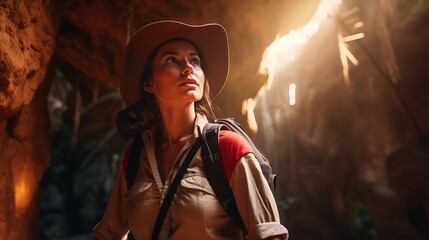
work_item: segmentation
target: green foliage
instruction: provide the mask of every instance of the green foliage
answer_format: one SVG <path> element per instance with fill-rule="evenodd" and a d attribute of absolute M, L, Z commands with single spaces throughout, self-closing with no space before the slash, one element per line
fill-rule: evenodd
<path fill-rule="evenodd" d="M 72 126 L 69 125 L 63 122 L 60 127 L 58 131 L 59 132 L 56 132 L 52 139 L 52 163 L 54 164 L 65 163 L 67 159 L 69 154 L 69 150 L 72 133 Z"/>
<path fill-rule="evenodd" d="M 367 206 L 363 203 L 357 200 L 355 208 L 355 213 L 353 221 L 353 225 L 359 232 L 365 236 L 365 239 L 377 240 L 378 238 L 378 234 L 374 224 L 372 215 L 369 210 Z"/>
<path fill-rule="evenodd" d="M 49 167 L 46 171 L 40 183 L 41 188 L 44 189 L 49 185 L 52 184 L 56 186 L 61 191 L 65 191 L 68 187 L 69 178 L 70 170 L 68 166 L 64 164 L 54 164 Z"/>
<path fill-rule="evenodd" d="M 294 197 L 289 197 L 285 199 L 278 200 L 277 203 L 278 208 L 282 210 L 286 210 L 290 208 L 291 206 L 296 200 Z"/>

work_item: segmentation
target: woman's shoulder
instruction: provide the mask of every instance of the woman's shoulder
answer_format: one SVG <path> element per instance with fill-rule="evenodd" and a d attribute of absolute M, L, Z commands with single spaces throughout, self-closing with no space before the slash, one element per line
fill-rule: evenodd
<path fill-rule="evenodd" d="M 221 130 L 219 136 L 219 141 L 220 147 L 225 149 L 226 150 L 233 150 L 248 151 L 253 152 L 253 151 L 249 144 L 247 143 L 246 139 L 239 134 L 233 131 L 225 130 Z"/>
<path fill-rule="evenodd" d="M 239 134 L 235 132 L 227 130 L 221 130 L 219 136 L 219 146 L 224 165 L 226 175 L 228 180 L 231 175 L 236 165 L 241 158 L 243 156 L 247 154 L 252 153 L 253 155 L 253 150 L 244 138 Z"/>

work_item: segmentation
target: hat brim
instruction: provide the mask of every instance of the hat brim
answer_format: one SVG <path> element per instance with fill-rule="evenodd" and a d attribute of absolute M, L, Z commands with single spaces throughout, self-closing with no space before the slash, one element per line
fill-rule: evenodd
<path fill-rule="evenodd" d="M 133 34 L 127 46 L 125 56 L 125 62 L 123 78 L 120 83 L 120 90 L 122 98 L 126 106 L 129 106 L 141 99 L 142 83 L 142 78 L 143 72 L 151 54 L 159 45 L 169 40 L 178 38 L 187 40 L 194 44 L 198 50 L 202 63 L 203 70 L 210 87 L 210 97 L 213 98 L 220 92 L 225 84 L 228 75 L 229 67 L 229 51 L 227 34 L 224 28 L 220 24 L 213 23 L 202 25 L 190 25 L 175 21 L 161 21 L 149 24 L 141 28 Z"/>

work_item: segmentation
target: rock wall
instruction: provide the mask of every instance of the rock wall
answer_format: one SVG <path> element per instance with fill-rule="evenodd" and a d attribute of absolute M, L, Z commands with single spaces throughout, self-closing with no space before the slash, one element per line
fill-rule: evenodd
<path fill-rule="evenodd" d="M 38 209 L 38 184 L 43 173 L 50 161 L 50 141 L 48 133 L 49 125 L 46 107 L 47 103 L 46 98 L 50 86 L 49 81 L 45 81 L 49 62 L 54 51 L 58 20 L 52 1 L 17 1 L 7 0 L 0 3 L 0 143 L 0 203 L 0 231 L 4 239 L 34 239 L 36 228 L 34 222 L 36 218 Z"/>
<path fill-rule="evenodd" d="M 319 20 L 320 27 L 304 46 L 288 45 L 277 49 L 278 57 L 273 62 L 276 70 L 271 88 L 262 95 L 257 103 L 256 113 L 259 130 L 257 136 L 258 141 L 271 158 L 275 169 L 279 172 L 278 199 L 283 202 L 282 216 L 292 235 L 300 239 L 427 239 L 429 235 L 428 192 L 429 176 L 427 172 L 429 153 L 429 115 L 427 110 L 429 87 L 427 80 L 429 73 L 427 67 L 429 52 L 427 45 L 429 34 L 427 26 L 429 15 L 424 1 L 343 1 L 342 5 Z M 364 38 L 347 42 L 347 48 L 360 63 L 353 64 L 352 58 L 348 58 L 346 68 L 340 54 L 340 35 L 345 37 L 364 32 Z M 290 83 L 296 84 L 296 105 L 288 105 Z M 289 61 L 291 55 L 297 57 Z"/>

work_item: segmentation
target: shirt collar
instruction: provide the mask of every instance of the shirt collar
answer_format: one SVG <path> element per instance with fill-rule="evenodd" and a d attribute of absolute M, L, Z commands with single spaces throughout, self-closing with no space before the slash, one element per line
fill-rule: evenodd
<path fill-rule="evenodd" d="M 193 138 L 196 138 L 202 135 L 202 132 L 204 127 L 208 122 L 206 116 L 199 113 L 196 114 L 196 120 L 195 118 L 194 125 Z M 158 124 L 144 131 L 143 132 L 143 139 L 147 140 L 151 139 L 156 130 L 158 126 Z"/>
<path fill-rule="evenodd" d="M 197 137 L 201 136 L 204 127 L 208 122 L 207 117 L 201 114 L 197 113 L 194 125 L 194 136 Z"/>

